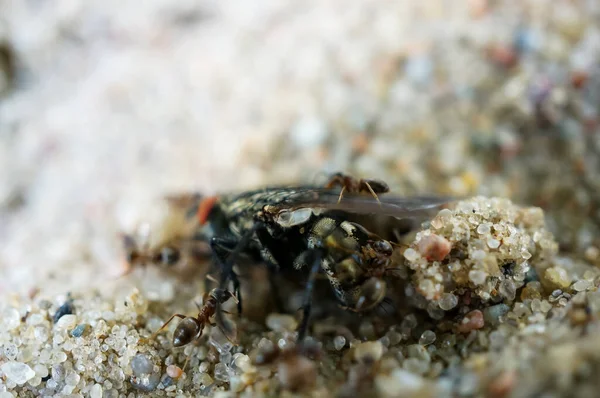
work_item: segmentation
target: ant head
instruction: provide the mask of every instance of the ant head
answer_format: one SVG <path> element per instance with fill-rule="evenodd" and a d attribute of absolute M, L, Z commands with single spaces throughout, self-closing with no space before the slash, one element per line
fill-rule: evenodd
<path fill-rule="evenodd" d="M 356 303 L 354 310 L 358 312 L 366 311 L 374 308 L 385 298 L 386 290 L 386 284 L 381 278 L 371 277 L 364 282 L 360 287 L 360 295 Z"/>
<path fill-rule="evenodd" d="M 378 240 L 374 241 L 372 245 L 374 250 L 378 253 L 386 256 L 390 256 L 391 255 L 393 251 L 393 247 L 391 243 L 386 240 L 380 239 L 382 240 Z"/>
<path fill-rule="evenodd" d="M 182 320 L 177 326 L 174 332 L 173 339 L 173 347 L 179 347 L 185 345 L 189 343 L 193 340 L 201 335 L 202 331 L 199 323 L 196 319 L 191 317 L 187 317 Z"/>

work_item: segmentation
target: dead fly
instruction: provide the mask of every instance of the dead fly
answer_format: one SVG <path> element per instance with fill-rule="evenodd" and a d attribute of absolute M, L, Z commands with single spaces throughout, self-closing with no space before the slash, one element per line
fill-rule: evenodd
<path fill-rule="evenodd" d="M 278 272 L 289 270 L 309 270 L 302 307 L 303 311 L 298 337 L 301 342 L 307 330 L 313 288 L 318 274 L 325 273 L 341 306 L 352 311 L 360 312 L 374 309 L 385 300 L 386 285 L 383 279 L 391 264 L 392 244 L 363 227 L 362 220 L 375 216 L 396 219 L 415 216 L 419 212 L 447 203 L 448 198 L 432 197 L 409 198 L 387 195 L 380 198 L 376 195 L 387 193 L 387 184 L 374 180 L 357 180 L 339 173 L 332 177 L 326 187 L 305 186 L 291 187 L 270 187 L 238 194 L 199 198 L 193 207 L 200 225 L 196 238 L 209 242 L 220 274 L 220 287 L 225 290 L 231 281 L 238 300 L 238 311 L 242 311 L 239 279 L 233 267 L 246 257 L 267 264 L 275 297 L 280 297 L 273 279 Z M 342 186 L 341 191 L 333 187 Z"/>

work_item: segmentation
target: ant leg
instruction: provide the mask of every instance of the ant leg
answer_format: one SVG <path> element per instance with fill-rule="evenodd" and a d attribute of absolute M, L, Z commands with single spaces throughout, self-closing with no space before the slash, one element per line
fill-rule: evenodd
<path fill-rule="evenodd" d="M 238 277 L 236 273 L 232 271 L 231 274 L 231 278 L 233 283 L 236 302 L 237 304 L 238 315 L 241 315 L 242 311 L 242 299 L 241 294 L 240 283 Z"/>
<path fill-rule="evenodd" d="M 179 319 L 184 319 L 188 316 L 181 314 L 174 314 L 174 315 L 170 317 L 168 321 L 167 321 L 155 332 L 148 338 L 148 340 L 152 340 L 176 317 L 181 318 Z"/>
<path fill-rule="evenodd" d="M 346 187 L 347 186 L 343 185 L 341 190 L 339 196 L 337 203 L 338 204 L 340 203 L 343 197 L 343 193 L 345 192 L 346 188 Z"/>
<path fill-rule="evenodd" d="M 377 195 L 371 186 L 368 182 L 363 180 L 362 183 L 366 184 L 365 185 L 368 189 L 372 195 L 376 200 L 381 207 L 381 203 Z"/>
<path fill-rule="evenodd" d="M 322 256 L 319 251 L 313 250 L 313 263 L 311 267 L 305 291 L 304 295 L 303 304 L 303 311 L 301 323 L 298 329 L 298 342 L 302 344 L 307 331 L 311 308 L 312 293 L 317 276 L 321 268 L 321 264 Z"/>

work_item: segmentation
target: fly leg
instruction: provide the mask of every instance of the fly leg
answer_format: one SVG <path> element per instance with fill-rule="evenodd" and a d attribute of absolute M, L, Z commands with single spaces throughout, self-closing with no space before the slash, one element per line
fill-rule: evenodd
<path fill-rule="evenodd" d="M 265 259 L 265 263 L 267 264 L 270 289 L 274 305 L 278 312 L 285 312 L 283 307 L 276 276 L 279 271 L 280 264 L 278 264 L 279 260 L 272 254 L 277 252 L 278 244 L 265 227 L 257 229 L 256 233 L 257 237 L 264 249 L 266 249 L 270 255 L 271 259 Z M 262 257 L 265 257 L 264 253 Z"/>
<path fill-rule="evenodd" d="M 240 285 L 238 277 L 233 270 L 233 263 L 229 269 L 226 269 L 227 261 L 235 254 L 233 253 L 239 243 L 235 238 L 225 237 L 227 238 L 217 237 L 213 237 L 210 242 L 210 245 L 217 259 L 217 261 L 221 267 L 221 288 L 226 288 L 227 279 L 230 278 L 234 286 L 234 292 L 237 298 L 237 305 L 238 313 L 241 314 L 242 310 L 242 301 L 240 289 Z M 204 284 L 208 285 L 208 279 L 206 279 Z"/>
<path fill-rule="evenodd" d="M 321 268 L 322 254 L 319 250 L 311 250 L 312 263 L 304 294 L 302 310 L 303 310 L 302 319 L 298 331 L 298 342 L 302 344 L 307 331 L 310 314 L 311 310 L 312 294 L 317 276 Z"/>

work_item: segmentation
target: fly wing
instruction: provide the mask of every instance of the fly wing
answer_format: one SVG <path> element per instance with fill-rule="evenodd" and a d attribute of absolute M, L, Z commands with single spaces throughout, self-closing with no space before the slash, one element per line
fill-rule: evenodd
<path fill-rule="evenodd" d="M 313 189 L 310 195 L 300 195 L 287 203 L 287 208 L 291 208 L 295 209 L 299 208 L 308 207 L 316 209 L 335 210 L 358 214 L 375 214 L 400 218 L 407 217 L 433 209 L 438 208 L 457 200 L 455 197 L 443 196 L 402 196 L 390 194 L 381 195 L 376 198 L 368 194 L 344 194 L 340 201 L 340 191 L 328 189 Z"/>

